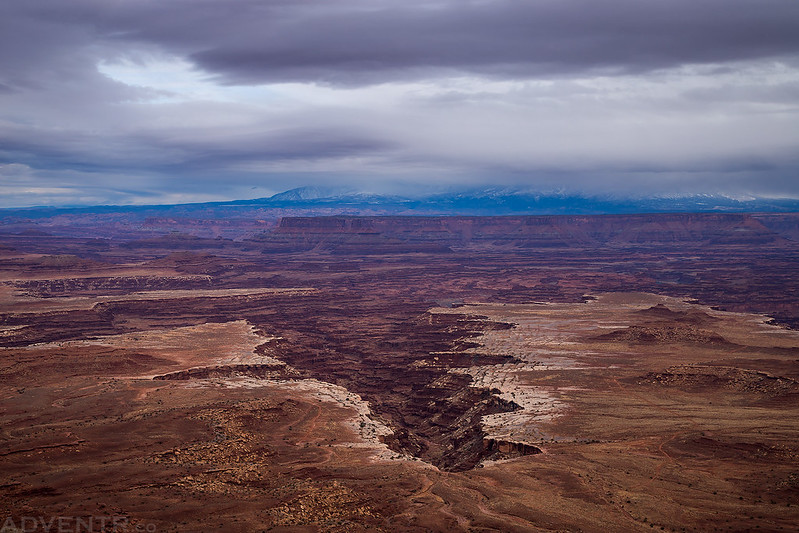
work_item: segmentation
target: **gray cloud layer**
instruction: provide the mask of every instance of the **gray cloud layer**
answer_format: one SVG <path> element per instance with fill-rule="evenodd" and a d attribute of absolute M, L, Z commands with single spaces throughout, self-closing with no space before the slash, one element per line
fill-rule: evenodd
<path fill-rule="evenodd" d="M 234 83 L 248 83 L 288 79 L 356 83 L 422 75 L 436 69 L 450 69 L 502 77 L 536 76 L 593 71 L 613 73 L 646 71 L 689 63 L 706 63 L 794 54 L 799 46 L 799 3 L 785 1 L 741 2 L 722 0 L 696 2 L 676 0 L 666 2 L 567 0 L 521 2 L 512 0 L 480 2 L 449 1 L 423 10 L 424 3 L 385 4 L 382 8 L 368 9 L 366 2 L 330 14 L 318 6 L 284 10 L 269 16 L 237 21 L 243 31 L 218 36 L 207 48 L 190 54 L 200 65 Z M 199 21 L 200 31 L 206 30 L 205 20 Z"/>
<path fill-rule="evenodd" d="M 509 77 L 580 73 L 593 70 L 610 73 L 641 72 L 681 65 L 795 56 L 799 47 L 799 4 L 790 0 L 680 0 L 658 1 L 624 0 L 525 0 L 360 1 L 154 0 L 111 2 L 101 0 L 35 1 L 6 3 L 4 36 L 13 45 L 5 61 L 12 70 L 35 70 L 55 64 L 78 63 L 98 45 L 122 54 L 131 43 L 161 48 L 190 58 L 228 83 L 259 83 L 291 80 L 366 83 L 428 75 L 431 69 L 454 70 Z"/>
<path fill-rule="evenodd" d="M 610 187 L 619 192 L 689 190 L 687 176 L 701 176 L 693 188 L 799 195 L 796 156 L 799 140 L 799 3 L 793 0 L 476 0 L 442 1 L 330 0 L 13 0 L 0 4 L 0 166 L 0 185 L 14 202 L 67 201 L 81 196 L 40 192 L 104 187 L 112 201 L 137 201 L 130 187 L 131 176 L 142 181 L 142 198 L 183 193 L 199 197 L 243 194 L 250 186 L 269 191 L 300 184 L 297 180 L 458 181 L 506 181 L 544 187 L 563 185 L 594 192 Z M 147 63 L 159 58 L 186 61 L 224 96 L 169 99 L 170 90 L 111 79 L 97 65 Z M 223 88 L 242 86 L 262 89 L 260 97 L 230 98 Z M 299 97 L 283 86 L 278 100 L 270 99 L 270 86 L 296 82 Z M 621 174 L 636 176 L 632 181 L 612 177 Z"/>

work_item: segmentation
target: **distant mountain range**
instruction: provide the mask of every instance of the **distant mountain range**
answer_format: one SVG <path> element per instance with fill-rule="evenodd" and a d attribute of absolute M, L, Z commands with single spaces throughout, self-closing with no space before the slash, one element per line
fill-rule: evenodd
<path fill-rule="evenodd" d="M 311 207 L 328 206 L 383 208 L 389 210 L 416 211 L 422 214 L 495 215 L 526 214 L 611 214 L 665 212 L 788 212 L 799 211 L 799 199 L 736 198 L 722 195 L 694 195 L 627 198 L 608 196 L 586 196 L 556 193 L 544 194 L 505 188 L 471 189 L 445 193 L 440 193 L 414 198 L 401 196 L 329 191 L 317 188 L 303 187 L 277 194 L 269 198 L 245 201 L 239 204 L 266 205 L 280 207 Z"/>
<path fill-rule="evenodd" d="M 398 215 L 472 215 L 479 216 L 585 214 L 616 214 L 680 212 L 799 212 L 799 199 L 761 198 L 737 198 L 721 195 L 684 195 L 629 198 L 609 196 L 587 196 L 558 193 L 545 194 L 510 188 L 465 189 L 416 197 L 392 195 L 372 194 L 347 190 L 312 187 L 300 187 L 267 198 L 191 204 L 136 206 L 45 207 L 0 209 L 0 218 L 39 218 L 53 216 L 57 214 L 124 213 L 152 216 L 160 215 L 221 217 L 228 215 L 244 215 L 248 210 L 286 212 L 299 214 Z"/>

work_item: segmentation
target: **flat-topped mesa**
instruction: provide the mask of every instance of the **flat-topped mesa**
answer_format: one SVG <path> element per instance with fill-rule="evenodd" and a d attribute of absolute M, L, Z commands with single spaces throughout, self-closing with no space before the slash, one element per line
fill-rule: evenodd
<path fill-rule="evenodd" d="M 460 216 L 437 217 L 427 216 L 356 216 L 284 217 L 274 231 L 255 240 L 264 244 L 321 243 L 334 248 L 381 246 L 411 250 L 415 247 L 435 245 L 441 249 L 469 246 L 490 247 L 514 246 L 522 248 L 591 246 L 661 246 L 674 244 L 700 246 L 708 244 L 721 245 L 772 245 L 785 242 L 790 235 L 769 221 L 771 228 L 760 221 L 757 216 L 747 214 L 684 213 L 680 214 L 507 216 L 482 217 Z"/>
<path fill-rule="evenodd" d="M 696 327 L 689 324 L 683 324 L 654 323 L 646 325 L 634 325 L 594 337 L 597 340 L 607 342 L 623 342 L 641 344 L 687 343 L 705 345 L 711 344 L 720 345 L 737 346 L 727 341 L 724 337 L 713 331 Z"/>
<path fill-rule="evenodd" d="M 283 233 L 327 232 L 332 233 L 380 233 L 373 229 L 374 223 L 374 218 L 356 217 L 324 216 L 326 217 L 285 217 L 281 219 L 276 232 Z"/>
<path fill-rule="evenodd" d="M 404 230 L 403 222 L 407 217 L 386 217 L 399 221 L 389 225 L 380 217 L 284 217 L 275 231 L 247 241 L 266 253 L 279 252 L 293 252 L 315 250 L 332 252 L 338 254 L 363 255 L 417 253 L 447 253 L 451 251 L 445 239 L 418 238 L 419 232 Z"/>

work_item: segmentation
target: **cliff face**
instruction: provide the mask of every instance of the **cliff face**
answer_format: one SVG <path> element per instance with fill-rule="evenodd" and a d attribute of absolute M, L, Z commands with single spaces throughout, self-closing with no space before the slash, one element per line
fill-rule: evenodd
<path fill-rule="evenodd" d="M 275 231 L 250 242 L 269 251 L 297 251 L 319 248 L 341 253 L 386 253 L 429 252 L 491 247 L 537 248 L 675 246 L 731 245 L 758 246 L 779 244 L 799 234 L 799 217 L 795 215 L 769 215 L 765 222 L 755 215 L 741 214 L 647 214 L 641 215 L 466 217 L 287 217 L 282 219 Z"/>
<path fill-rule="evenodd" d="M 453 369 L 516 364 L 518 353 L 481 350 L 480 338 L 488 331 L 512 328 L 512 324 L 477 315 L 430 313 L 430 308 L 488 301 L 509 305 L 536 302 L 576 302 L 593 293 L 642 291 L 698 300 L 728 310 L 763 312 L 799 328 L 799 215 L 659 214 L 623 216 L 394 217 L 284 217 L 272 231 L 250 240 L 208 239 L 177 234 L 101 243 L 79 238 L 13 235 L 10 242 L 41 253 L 13 252 L 0 256 L 0 287 L 9 304 L 0 315 L 0 346 L 21 347 L 199 325 L 243 321 L 272 339 L 255 350 L 285 362 L 294 374 L 281 366 L 235 362 L 159 369 L 159 386 L 174 380 L 223 379 L 237 377 L 326 381 L 358 394 L 395 433 L 384 438 L 394 452 L 413 455 L 448 471 L 470 470 L 482 460 L 539 453 L 534 443 L 487 435 L 482 426 L 483 417 L 518 409 L 492 389 Z M 727 350 L 740 356 L 741 347 L 717 333 L 713 314 L 660 306 L 636 311 L 634 324 L 590 340 L 624 346 L 645 353 L 669 344 L 678 344 L 688 351 Z M 759 376 L 717 375 L 704 370 L 660 369 L 646 380 L 663 387 L 716 386 L 796 392 L 793 382 L 773 382 Z M 128 354 L 118 368 L 150 369 L 161 363 Z M 95 353 L 80 354 L 80 368 L 96 368 Z M 15 379 L 32 379 L 15 372 Z"/>

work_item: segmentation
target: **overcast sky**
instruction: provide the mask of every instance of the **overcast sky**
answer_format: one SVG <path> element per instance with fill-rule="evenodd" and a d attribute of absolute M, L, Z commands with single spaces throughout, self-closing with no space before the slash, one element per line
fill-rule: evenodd
<path fill-rule="evenodd" d="M 539 190 L 630 195 L 692 193 L 799 197 L 799 0 L 4 0 L 0 2 L 0 206 L 115 203 L 165 203 L 261 197 L 302 185 L 344 186 L 367 191 L 408 193 L 432 187 L 503 185 Z"/>

